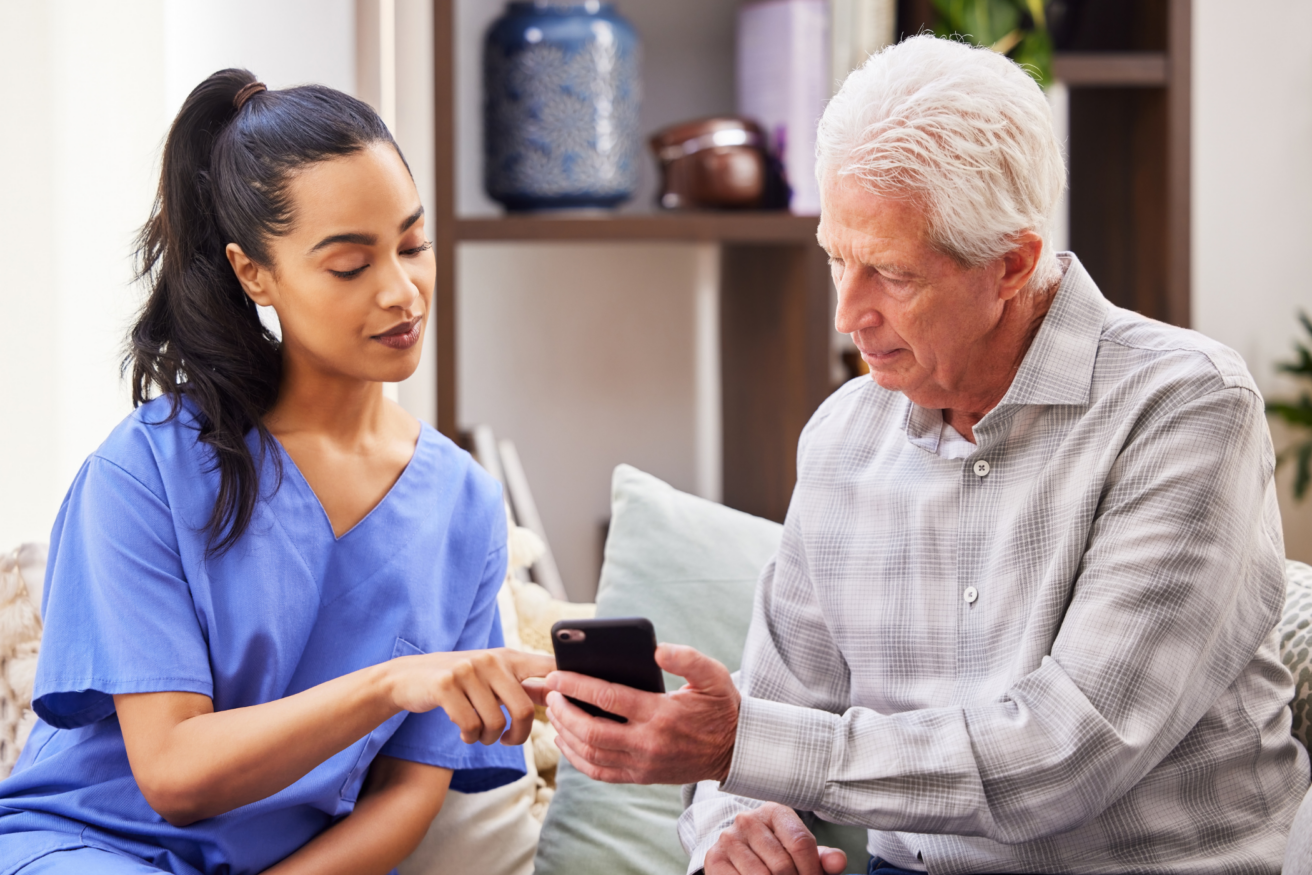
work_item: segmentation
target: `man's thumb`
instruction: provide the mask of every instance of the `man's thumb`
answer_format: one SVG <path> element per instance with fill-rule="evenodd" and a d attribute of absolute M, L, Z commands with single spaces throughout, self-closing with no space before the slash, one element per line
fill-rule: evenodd
<path fill-rule="evenodd" d="M 689 646 L 663 643 L 658 646 L 656 653 L 656 660 L 659 666 L 666 671 L 684 678 L 694 689 L 710 689 L 731 683 L 730 674 L 723 664 Z"/>
<path fill-rule="evenodd" d="M 847 854 L 840 849 L 825 847 L 818 848 L 822 868 L 827 875 L 841 875 L 847 867 Z"/>

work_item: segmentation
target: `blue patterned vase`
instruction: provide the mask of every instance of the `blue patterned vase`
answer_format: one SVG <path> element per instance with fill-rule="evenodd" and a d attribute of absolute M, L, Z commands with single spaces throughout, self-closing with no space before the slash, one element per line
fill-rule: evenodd
<path fill-rule="evenodd" d="M 596 1 L 572 5 L 551 5 L 539 2 L 511 2 L 486 35 L 484 50 L 484 179 L 487 194 L 511 211 L 616 206 L 632 196 L 637 186 L 640 156 L 639 125 L 639 42 L 632 26 L 608 4 Z"/>

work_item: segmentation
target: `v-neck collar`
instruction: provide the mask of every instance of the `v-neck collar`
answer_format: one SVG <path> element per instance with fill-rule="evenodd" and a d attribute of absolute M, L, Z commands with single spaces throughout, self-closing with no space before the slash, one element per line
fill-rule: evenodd
<path fill-rule="evenodd" d="M 354 533 L 366 527 L 374 517 L 383 515 L 385 506 L 403 500 L 403 494 L 412 491 L 410 481 L 419 475 L 416 470 L 430 440 L 428 433 L 431 429 L 421 421 L 420 433 L 410 458 L 400 474 L 380 500 L 359 520 L 339 536 L 334 533 L 331 520 L 321 501 L 280 440 L 273 436 L 284 468 L 283 486 L 287 486 L 288 468 L 292 473 L 291 482 L 307 501 L 318 509 L 319 519 L 334 545 L 340 544 Z"/>

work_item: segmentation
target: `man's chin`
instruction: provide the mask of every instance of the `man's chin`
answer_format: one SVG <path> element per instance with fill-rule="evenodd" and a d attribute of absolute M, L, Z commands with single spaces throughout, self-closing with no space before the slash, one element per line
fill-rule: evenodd
<path fill-rule="evenodd" d="M 890 368 L 886 370 L 871 368 L 869 375 L 873 381 L 883 389 L 899 392 L 903 391 L 907 384 L 905 374 L 898 369 Z"/>

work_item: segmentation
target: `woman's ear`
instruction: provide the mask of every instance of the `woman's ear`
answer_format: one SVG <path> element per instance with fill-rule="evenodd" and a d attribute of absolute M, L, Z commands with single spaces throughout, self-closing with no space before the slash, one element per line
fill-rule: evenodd
<path fill-rule="evenodd" d="M 272 301 L 268 287 L 269 273 L 248 257 L 237 243 L 229 243 L 224 250 L 235 274 L 248 297 L 258 305 L 271 307 Z"/>

